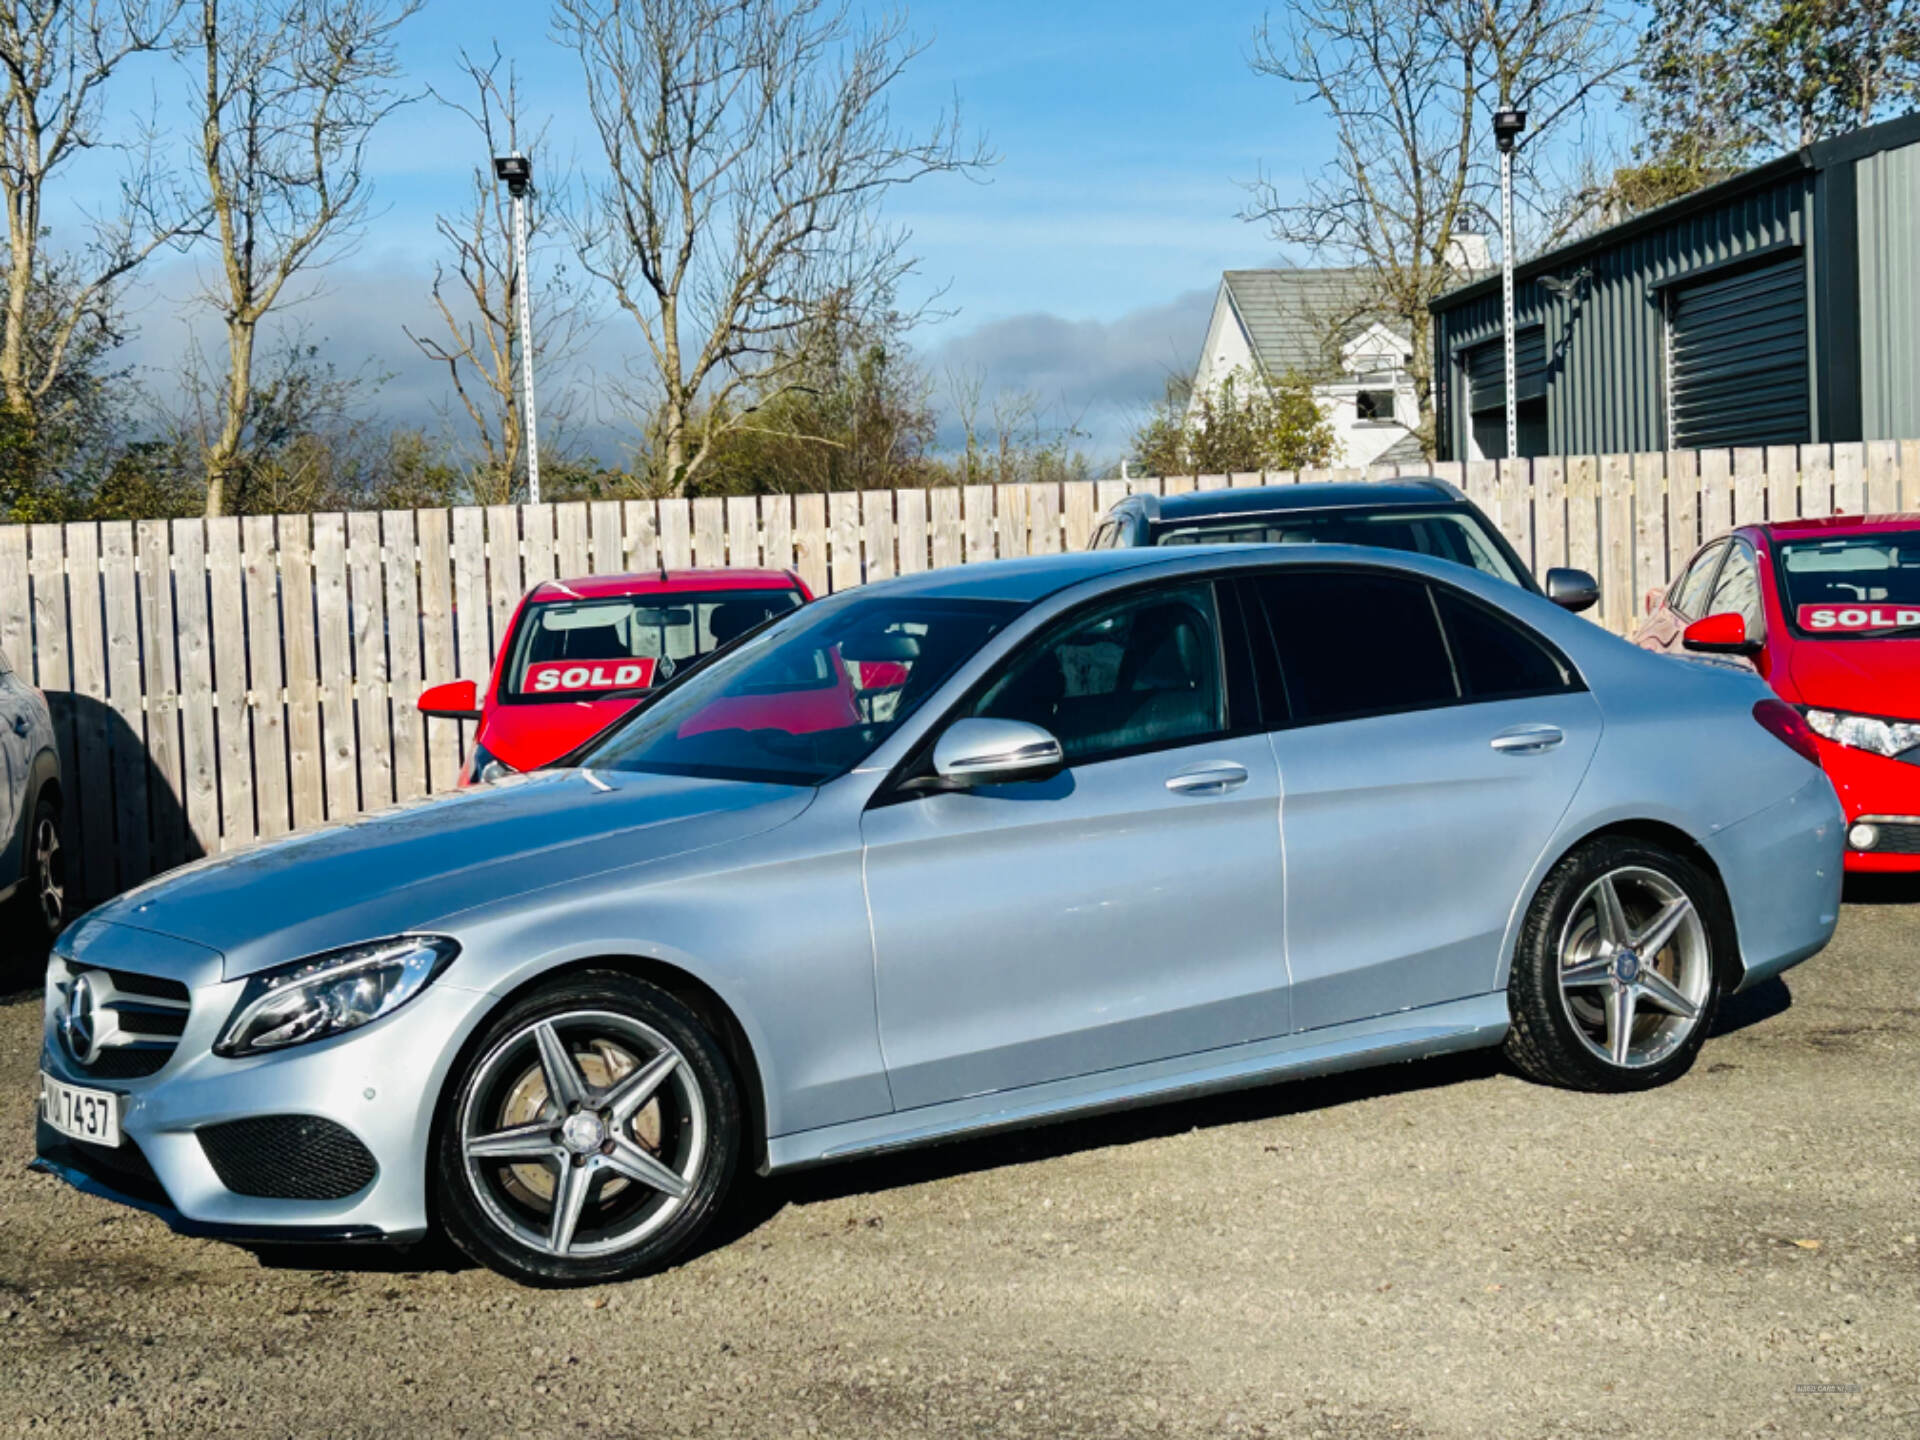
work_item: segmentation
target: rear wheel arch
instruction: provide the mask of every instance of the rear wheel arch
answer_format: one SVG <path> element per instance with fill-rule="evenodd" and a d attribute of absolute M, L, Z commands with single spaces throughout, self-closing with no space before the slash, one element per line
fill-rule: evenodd
<path fill-rule="evenodd" d="M 1735 918 L 1725 880 L 1711 855 L 1686 831 L 1674 825 L 1649 818 L 1615 820 L 1572 838 L 1543 866 L 1533 892 L 1524 897 L 1521 915 L 1547 877 L 1568 855 L 1597 839 L 1612 837 L 1637 840 L 1678 853 L 1699 868 L 1715 887 L 1715 913 L 1709 918 L 1723 943 L 1716 946 L 1716 964 L 1721 984 L 1729 994 L 1744 976 Z"/>

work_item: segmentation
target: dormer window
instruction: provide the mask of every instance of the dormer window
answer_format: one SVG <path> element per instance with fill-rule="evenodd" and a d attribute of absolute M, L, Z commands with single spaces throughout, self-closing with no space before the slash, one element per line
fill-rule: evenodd
<path fill-rule="evenodd" d="M 1395 416 L 1394 404 L 1395 398 L 1392 390 L 1360 390 L 1356 396 L 1357 419 L 1364 422 L 1392 422 Z"/>

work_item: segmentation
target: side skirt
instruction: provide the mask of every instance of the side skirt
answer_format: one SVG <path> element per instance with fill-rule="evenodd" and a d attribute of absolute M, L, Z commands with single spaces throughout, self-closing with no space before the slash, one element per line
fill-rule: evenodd
<path fill-rule="evenodd" d="M 772 1138 L 768 1144 L 767 1171 L 779 1171 L 1175 1099 L 1499 1045 L 1510 1025 L 1506 993 L 1501 991 L 1308 1032 L 968 1098 Z"/>

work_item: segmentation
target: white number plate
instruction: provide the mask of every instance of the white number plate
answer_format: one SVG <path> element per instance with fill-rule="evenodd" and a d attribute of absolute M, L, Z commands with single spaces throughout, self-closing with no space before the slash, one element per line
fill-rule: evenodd
<path fill-rule="evenodd" d="M 68 1085 L 42 1073 L 41 1113 L 46 1123 L 61 1133 L 72 1138 L 108 1147 L 117 1147 L 120 1143 L 120 1095 Z"/>

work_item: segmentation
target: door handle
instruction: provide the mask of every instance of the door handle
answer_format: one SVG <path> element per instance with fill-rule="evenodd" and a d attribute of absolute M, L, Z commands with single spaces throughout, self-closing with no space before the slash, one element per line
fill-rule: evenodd
<path fill-rule="evenodd" d="M 1497 734 L 1489 743 L 1498 752 L 1520 755 L 1543 753 L 1561 745 L 1565 739 L 1565 734 L 1559 727 L 1548 724 L 1525 724 L 1512 727 Z"/>
<path fill-rule="evenodd" d="M 1167 779 L 1165 783 L 1167 789 L 1177 794 L 1200 795 L 1223 794 L 1246 783 L 1250 777 L 1247 769 L 1235 761 L 1208 761 L 1186 767 Z"/>

